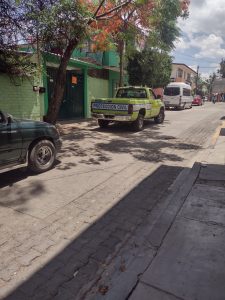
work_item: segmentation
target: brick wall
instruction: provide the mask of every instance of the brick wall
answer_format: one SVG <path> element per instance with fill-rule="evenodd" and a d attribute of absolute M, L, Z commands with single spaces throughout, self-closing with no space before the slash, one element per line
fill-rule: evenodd
<path fill-rule="evenodd" d="M 0 110 L 5 111 L 11 114 L 16 117 L 23 118 L 27 118 L 31 119 L 38 120 L 42 119 L 44 106 L 44 95 L 33 91 L 33 80 L 23 79 L 18 77 L 14 81 L 10 80 L 10 79 L 7 75 L 0 73 Z"/>

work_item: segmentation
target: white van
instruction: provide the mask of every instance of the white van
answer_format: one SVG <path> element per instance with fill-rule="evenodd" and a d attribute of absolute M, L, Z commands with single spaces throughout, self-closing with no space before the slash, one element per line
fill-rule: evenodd
<path fill-rule="evenodd" d="M 164 90 L 163 99 L 166 108 L 173 107 L 179 109 L 191 108 L 192 106 L 193 97 L 191 94 L 191 86 L 187 84 L 179 82 L 175 82 L 168 84 Z"/>

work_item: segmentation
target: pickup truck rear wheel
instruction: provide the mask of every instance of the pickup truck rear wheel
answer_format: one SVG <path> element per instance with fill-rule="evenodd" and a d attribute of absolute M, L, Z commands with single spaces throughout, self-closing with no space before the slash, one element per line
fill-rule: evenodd
<path fill-rule="evenodd" d="M 106 128 L 108 126 L 109 122 L 108 120 L 98 119 L 98 124 L 100 128 Z"/>
<path fill-rule="evenodd" d="M 28 166 L 30 170 L 36 173 L 40 173 L 44 172 L 48 170 L 53 166 L 55 159 L 56 154 L 56 150 L 54 145 L 51 141 L 47 140 L 42 140 L 33 145 L 29 153 L 28 160 Z"/>
<path fill-rule="evenodd" d="M 141 131 L 143 129 L 144 123 L 144 117 L 143 115 L 139 113 L 139 114 L 137 118 L 133 123 L 133 125 L 132 123 L 134 131 Z"/>
<path fill-rule="evenodd" d="M 160 111 L 157 117 L 154 118 L 154 120 L 156 124 L 160 124 L 164 122 L 165 116 L 165 114 L 164 109 L 160 109 Z"/>

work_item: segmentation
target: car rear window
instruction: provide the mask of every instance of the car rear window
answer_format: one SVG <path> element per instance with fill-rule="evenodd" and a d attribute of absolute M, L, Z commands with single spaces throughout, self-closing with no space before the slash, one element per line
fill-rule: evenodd
<path fill-rule="evenodd" d="M 169 96 L 176 96 L 180 95 L 180 88 L 178 87 L 166 87 L 164 91 L 164 95 Z"/>
<path fill-rule="evenodd" d="M 147 94 L 145 89 L 131 89 L 125 88 L 127 89 L 119 89 L 117 93 L 116 98 L 133 98 L 140 99 L 147 98 Z"/>

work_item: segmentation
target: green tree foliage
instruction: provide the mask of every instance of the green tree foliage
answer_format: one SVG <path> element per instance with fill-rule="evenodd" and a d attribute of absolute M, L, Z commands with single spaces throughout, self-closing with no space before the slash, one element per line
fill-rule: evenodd
<path fill-rule="evenodd" d="M 215 71 L 213 74 L 209 76 L 209 77 L 206 81 L 207 86 L 209 94 L 213 93 L 212 92 L 212 87 L 214 82 L 217 77 Z"/>
<path fill-rule="evenodd" d="M 8 1 L 2 0 L 0 3 L 0 72 L 7 72 L 11 76 L 20 74 L 20 75 L 24 76 L 24 75 L 28 76 L 34 71 L 33 66 L 30 59 L 30 56 L 25 53 L 21 54 L 18 53 L 18 44 L 20 44 L 23 39 L 22 32 L 23 24 L 21 14 L 17 10 L 17 4 L 13 1 Z"/>
<path fill-rule="evenodd" d="M 154 8 L 150 17 L 150 26 L 149 30 L 146 34 L 144 46 L 144 50 L 130 52 L 128 56 L 128 71 L 130 84 L 139 85 L 147 85 L 153 87 L 163 87 L 169 83 L 172 69 L 172 58 L 169 54 L 174 47 L 174 43 L 180 34 L 180 30 L 177 25 L 177 21 L 178 17 L 186 18 L 188 14 L 187 10 L 181 7 L 182 2 L 178 0 L 156 0 Z"/>
<path fill-rule="evenodd" d="M 222 59 L 220 63 L 220 69 L 218 70 L 219 74 L 223 77 L 221 78 L 225 78 L 225 59 Z"/>
<path fill-rule="evenodd" d="M 37 55 L 38 67 L 41 67 L 41 54 L 45 51 L 53 51 L 59 55 L 60 62 L 57 72 L 54 89 L 49 108 L 46 120 L 53 123 L 56 122 L 58 113 L 63 97 L 66 80 L 66 70 L 71 56 L 75 48 L 81 43 L 83 39 L 90 37 L 99 30 L 103 33 L 112 33 L 110 28 L 114 28 L 114 34 L 120 23 L 118 16 L 128 16 L 125 26 L 122 26 L 122 33 L 124 34 L 130 21 L 130 16 L 137 17 L 139 9 L 144 5 L 149 6 L 151 10 L 154 3 L 155 15 L 153 23 L 157 29 L 152 40 L 158 41 L 151 45 L 165 50 L 163 45 L 167 45 L 171 49 L 171 43 L 176 33 L 176 29 L 174 23 L 179 10 L 180 14 L 183 8 L 178 6 L 179 0 L 102 0 L 98 1 L 84 0 L 2 0 L 0 2 L 0 65 L 8 71 L 12 68 L 11 72 L 17 74 L 21 72 L 27 74 L 26 68 L 33 67 L 29 54 L 18 55 L 19 45 L 22 43 L 28 43 L 33 48 Z M 146 24 L 150 24 L 147 19 L 142 17 L 132 21 L 132 27 L 136 26 L 138 30 L 145 28 L 144 37 L 149 31 Z M 144 9 L 140 16 L 145 15 L 148 10 Z M 24 68 L 19 67 L 24 63 Z"/>
<path fill-rule="evenodd" d="M 129 76 L 129 83 L 132 85 L 146 85 L 154 88 L 166 86 L 170 81 L 170 77 L 172 69 L 171 67 L 172 59 L 170 55 L 166 52 L 163 52 L 156 49 L 146 49 L 141 52 L 137 51 L 131 56 L 133 57 L 128 58 L 128 64 L 127 68 Z"/>
<path fill-rule="evenodd" d="M 56 122 L 58 114 L 63 97 L 66 80 L 66 70 L 71 56 L 74 50 L 84 38 L 90 36 L 93 31 L 96 31 L 96 27 L 91 24 L 99 25 L 96 23 L 101 22 L 106 24 L 114 19 L 116 15 L 124 8 L 135 1 L 129 0 L 102 0 L 100 1 L 68 0 L 1 0 L 0 5 L 0 21 L 1 29 L 0 34 L 1 38 L 0 43 L 0 54 L 2 62 L 6 64 L 6 70 L 8 70 L 7 65 L 11 64 L 14 69 L 16 60 L 18 46 L 22 43 L 28 43 L 35 49 L 38 60 L 38 66 L 41 66 L 41 52 L 46 51 L 52 51 L 52 49 L 59 54 L 60 61 L 55 82 L 54 89 L 49 108 L 46 120 L 52 123 Z M 8 60 L 9 54 L 13 59 Z"/>
<path fill-rule="evenodd" d="M 148 43 L 153 47 L 157 47 L 166 50 L 170 50 L 174 48 L 174 44 L 175 40 L 179 37 L 180 33 L 180 29 L 177 25 L 177 21 L 178 17 L 185 17 L 184 12 L 180 9 L 180 0 L 158 0 L 157 5 L 154 10 L 151 17 L 151 23 L 152 27 L 149 34 L 149 39 Z"/>

